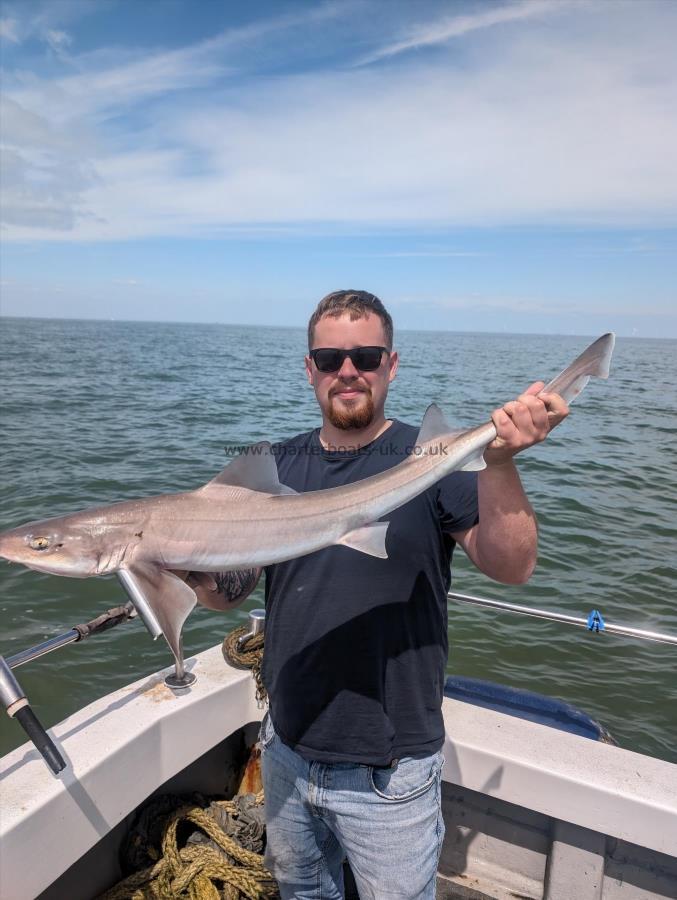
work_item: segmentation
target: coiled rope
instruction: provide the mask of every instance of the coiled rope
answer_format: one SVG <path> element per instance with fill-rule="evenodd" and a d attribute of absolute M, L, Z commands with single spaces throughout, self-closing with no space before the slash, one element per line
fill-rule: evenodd
<path fill-rule="evenodd" d="M 252 900 L 272 900 L 279 897 L 277 884 L 265 866 L 261 855 L 245 847 L 223 829 L 223 819 L 237 822 L 248 802 L 250 807 L 263 805 L 263 791 L 255 795 L 244 795 L 232 801 L 214 801 L 206 810 L 194 804 L 184 804 L 167 815 L 167 806 L 176 802 L 177 798 L 161 797 L 147 805 L 127 844 L 126 855 L 138 859 L 139 855 L 156 861 L 133 873 L 101 896 L 100 900 L 174 900 L 179 897 L 195 900 L 239 900 L 243 897 Z M 159 831 L 161 835 L 160 845 L 156 847 L 152 836 Z M 262 839 L 253 843 L 262 846 Z"/>
<path fill-rule="evenodd" d="M 247 626 L 241 626 L 228 633 L 223 641 L 222 648 L 224 659 L 232 666 L 239 669 L 251 669 L 256 685 L 256 698 L 260 708 L 267 702 L 267 692 L 264 685 L 262 675 L 262 669 L 264 638 L 264 633 L 262 632 L 248 639 L 244 647 L 239 649 L 239 641 L 248 631 Z"/>
<path fill-rule="evenodd" d="M 213 801 L 207 808 L 175 796 L 156 797 L 144 807 L 134 828 L 128 836 L 122 852 L 123 869 L 133 872 L 101 896 L 99 900 L 223 900 L 273 900 L 280 897 L 277 884 L 263 862 L 265 824 L 263 820 L 263 789 L 255 794 L 242 794 L 231 800 Z M 262 707 L 268 699 L 261 673 L 264 639 L 263 633 L 250 638 L 242 649 L 237 645 L 248 629 L 242 625 L 226 635 L 221 648 L 225 659 L 233 667 L 251 670 L 255 681 L 257 702 Z"/>

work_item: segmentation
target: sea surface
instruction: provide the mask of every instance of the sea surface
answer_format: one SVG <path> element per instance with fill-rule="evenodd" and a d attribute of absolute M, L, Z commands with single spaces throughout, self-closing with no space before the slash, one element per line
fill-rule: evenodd
<path fill-rule="evenodd" d="M 1 319 L 0 323 L 2 495 L 0 529 L 117 500 L 195 488 L 213 477 L 228 461 L 227 448 L 267 439 L 276 440 L 320 424 L 314 396 L 304 377 L 304 329 L 98 321 Z M 518 467 L 541 524 L 539 565 L 528 586 L 506 587 L 484 577 L 457 551 L 451 589 L 581 616 L 599 608 L 608 622 L 677 634 L 677 412 L 677 341 L 619 339 L 608 382 L 593 380 L 574 407 L 571 416 L 545 443 L 522 454 Z M 449 602 L 450 671 L 556 696 L 580 707 L 604 724 L 624 748 L 677 762 L 677 646 L 589 633 L 584 629 Z M 588 344 L 590 337 L 404 332 L 396 336 L 402 364 L 389 396 L 387 414 L 417 424 L 430 402 L 440 403 L 450 421 L 466 427 L 487 421 L 491 409 L 514 397 L 538 377 L 548 381 Z M 165 643 L 152 641 L 138 619 L 21 667 L 16 672 L 38 716 L 47 727 L 91 701 L 172 662 Z M 90 619 L 125 599 L 115 577 L 74 579 L 45 575 L 0 563 L 0 653 L 7 656 Z M 197 608 L 183 629 L 186 657 L 215 644 L 262 602 L 261 589 L 241 609 L 225 615 Z M 0 754 L 24 742 L 23 731 L 0 712 Z"/>

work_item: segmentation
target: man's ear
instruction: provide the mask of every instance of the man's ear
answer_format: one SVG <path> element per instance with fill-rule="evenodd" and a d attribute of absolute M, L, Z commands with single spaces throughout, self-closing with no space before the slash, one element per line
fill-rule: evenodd
<path fill-rule="evenodd" d="M 395 350 L 390 354 L 389 365 L 389 382 L 393 381 L 397 373 L 399 364 L 399 359 L 398 354 Z"/>
<path fill-rule="evenodd" d="M 305 356 L 304 360 L 305 362 L 305 366 L 306 374 L 308 381 L 311 386 L 313 385 L 313 376 L 312 361 L 309 356 Z"/>

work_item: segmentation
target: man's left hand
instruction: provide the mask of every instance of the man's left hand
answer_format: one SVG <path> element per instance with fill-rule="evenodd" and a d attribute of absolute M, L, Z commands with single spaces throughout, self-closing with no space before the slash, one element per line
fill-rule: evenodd
<path fill-rule="evenodd" d="M 484 458 L 488 466 L 498 466 L 509 462 L 516 453 L 544 440 L 550 431 L 567 417 L 569 410 L 567 403 L 556 393 L 542 393 L 544 382 L 536 382 L 515 400 L 507 403 L 492 413 L 492 419 L 497 431 L 497 438 L 485 449 Z"/>

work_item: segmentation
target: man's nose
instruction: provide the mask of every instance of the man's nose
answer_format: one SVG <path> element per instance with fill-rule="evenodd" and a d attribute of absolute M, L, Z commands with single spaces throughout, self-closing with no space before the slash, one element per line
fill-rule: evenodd
<path fill-rule="evenodd" d="M 346 356 L 337 374 L 339 378 L 348 379 L 359 377 L 359 371 L 355 366 L 349 356 Z"/>

